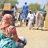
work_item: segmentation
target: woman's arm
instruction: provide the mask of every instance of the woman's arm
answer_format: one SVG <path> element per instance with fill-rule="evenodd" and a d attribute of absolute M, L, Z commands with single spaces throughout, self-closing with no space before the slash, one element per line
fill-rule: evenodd
<path fill-rule="evenodd" d="M 13 25 L 10 29 L 11 34 L 12 36 L 10 37 L 12 37 L 14 41 L 18 41 L 19 40 L 16 29 Z"/>

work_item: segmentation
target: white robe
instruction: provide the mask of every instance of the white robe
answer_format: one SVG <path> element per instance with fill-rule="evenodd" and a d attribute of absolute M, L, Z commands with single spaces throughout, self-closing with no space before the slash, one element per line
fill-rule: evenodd
<path fill-rule="evenodd" d="M 30 28 L 34 26 L 32 25 L 34 22 L 34 14 L 31 14 L 29 12 L 27 17 L 29 21 L 28 22 L 28 27 Z"/>

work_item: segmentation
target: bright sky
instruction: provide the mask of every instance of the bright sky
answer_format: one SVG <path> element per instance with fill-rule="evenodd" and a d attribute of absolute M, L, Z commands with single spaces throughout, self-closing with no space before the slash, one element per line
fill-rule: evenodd
<path fill-rule="evenodd" d="M 19 4 L 18 3 L 18 7 L 22 7 L 23 6 L 26 1 L 28 3 L 26 4 L 34 3 L 45 4 L 48 0 L 18 0 Z"/>

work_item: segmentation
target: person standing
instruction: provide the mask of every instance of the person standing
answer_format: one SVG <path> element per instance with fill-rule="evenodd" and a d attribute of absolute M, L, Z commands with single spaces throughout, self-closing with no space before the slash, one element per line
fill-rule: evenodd
<path fill-rule="evenodd" d="M 29 29 L 33 28 L 34 24 L 34 15 L 31 10 L 30 10 L 27 17 L 28 21 L 28 25 Z"/>
<path fill-rule="evenodd" d="M 44 23 L 44 19 L 43 14 L 39 11 L 37 12 L 35 17 L 37 18 L 35 20 L 36 24 L 36 28 L 39 29 L 43 29 Z"/>
<path fill-rule="evenodd" d="M 12 16 L 12 25 L 15 26 L 15 20 L 17 19 L 15 19 L 17 8 L 18 7 L 14 6 L 12 8 L 13 13 Z"/>
<path fill-rule="evenodd" d="M 44 24 L 44 19 L 45 19 L 43 14 L 44 13 L 40 12 L 40 18 L 41 16 L 40 24 L 41 30 L 43 30 Z"/>
<path fill-rule="evenodd" d="M 41 24 L 40 25 L 41 21 L 41 18 L 40 13 L 41 12 L 37 11 L 35 17 L 35 23 L 36 29 L 40 29 L 39 28 Z"/>
<path fill-rule="evenodd" d="M 28 13 L 28 6 L 26 1 L 24 6 L 23 4 L 22 11 L 22 18 L 26 24 L 26 20 Z"/>

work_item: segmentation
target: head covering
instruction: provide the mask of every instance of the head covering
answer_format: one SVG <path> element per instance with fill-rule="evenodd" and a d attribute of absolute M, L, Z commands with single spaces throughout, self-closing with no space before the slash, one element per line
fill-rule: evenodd
<path fill-rule="evenodd" d="M 7 21 L 11 19 L 13 17 L 9 14 L 5 14 L 2 19 L 3 21 L 5 19 Z"/>
<path fill-rule="evenodd" d="M 27 4 L 27 2 L 24 3 Z"/>
<path fill-rule="evenodd" d="M 41 12 L 37 11 L 36 14 L 36 16 L 39 16 L 39 13 Z"/>
<path fill-rule="evenodd" d="M 10 23 L 12 16 L 9 14 L 5 14 L 2 19 L 1 22 L 1 26 L 0 24 L 1 28 L 2 28 L 6 27 L 10 25 Z"/>

